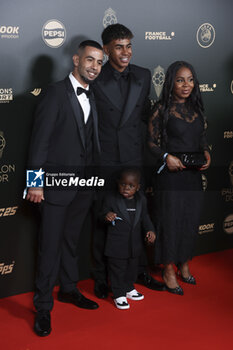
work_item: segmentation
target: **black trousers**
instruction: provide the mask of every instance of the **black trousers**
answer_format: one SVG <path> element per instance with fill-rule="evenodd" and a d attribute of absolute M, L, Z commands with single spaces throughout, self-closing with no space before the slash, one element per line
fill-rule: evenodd
<path fill-rule="evenodd" d="M 134 284 L 137 278 L 138 270 L 138 258 L 131 258 L 123 259 L 108 257 L 108 261 L 109 277 L 114 299 L 122 296 L 126 296 L 126 293 L 134 289 Z"/>
<path fill-rule="evenodd" d="M 80 235 L 82 231 L 83 225 L 89 210 L 93 202 L 94 192 L 90 191 L 78 191 L 72 202 L 67 206 L 60 206 L 51 204 L 45 201 L 42 204 L 42 216 L 39 237 L 39 247 L 38 262 L 36 282 L 36 289 L 34 297 L 34 305 L 37 310 L 51 310 L 53 306 L 53 302 L 52 291 L 58 277 L 59 279 L 60 287 L 63 292 L 68 292 L 74 290 L 79 279 L 78 253 L 77 251 Z"/>

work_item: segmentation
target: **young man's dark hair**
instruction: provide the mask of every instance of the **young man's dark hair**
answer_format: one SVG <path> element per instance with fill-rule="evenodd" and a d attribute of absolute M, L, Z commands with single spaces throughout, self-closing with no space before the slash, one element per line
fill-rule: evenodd
<path fill-rule="evenodd" d="M 131 39 L 133 38 L 133 34 L 132 33 L 128 28 L 121 24 L 117 23 L 118 24 L 114 24 L 110 25 L 104 29 L 101 36 L 102 38 L 103 45 L 107 45 L 109 43 L 113 40 L 122 39 Z"/>
<path fill-rule="evenodd" d="M 94 47 L 100 50 L 103 50 L 102 46 L 97 42 L 93 40 L 84 40 L 86 41 L 82 41 L 79 45 L 79 48 L 77 49 L 81 50 L 85 49 L 87 46 Z"/>

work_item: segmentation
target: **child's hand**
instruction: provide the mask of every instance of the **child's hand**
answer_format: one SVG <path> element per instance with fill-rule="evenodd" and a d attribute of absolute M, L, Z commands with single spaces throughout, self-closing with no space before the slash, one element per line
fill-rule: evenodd
<path fill-rule="evenodd" d="M 117 216 L 117 214 L 113 212 L 108 212 L 105 217 L 105 220 L 110 222 L 114 221 Z"/>
<path fill-rule="evenodd" d="M 147 242 L 152 244 L 152 242 L 153 244 L 156 238 L 156 234 L 152 231 L 148 231 L 150 232 L 147 232 L 146 236 L 146 240 Z"/>

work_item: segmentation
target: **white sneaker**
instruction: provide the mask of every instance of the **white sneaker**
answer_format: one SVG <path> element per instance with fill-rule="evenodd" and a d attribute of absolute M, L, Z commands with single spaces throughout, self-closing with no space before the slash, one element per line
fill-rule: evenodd
<path fill-rule="evenodd" d="M 140 293 L 135 289 L 132 290 L 126 294 L 126 296 L 128 299 L 135 300 L 142 300 L 144 299 L 144 295 Z"/>
<path fill-rule="evenodd" d="M 117 308 L 122 310 L 127 309 L 131 308 L 130 307 L 130 306 L 127 301 L 126 297 L 125 297 L 121 296 L 123 297 L 119 297 L 115 299 L 114 298 L 114 302 Z"/>

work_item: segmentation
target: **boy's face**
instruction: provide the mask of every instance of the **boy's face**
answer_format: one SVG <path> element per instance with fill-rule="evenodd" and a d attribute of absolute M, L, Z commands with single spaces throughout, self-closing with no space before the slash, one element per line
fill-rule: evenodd
<path fill-rule="evenodd" d="M 137 191 L 139 190 L 140 186 L 137 176 L 136 176 L 132 174 L 123 174 L 118 183 L 118 186 L 119 192 L 123 197 L 128 199 L 132 199 Z"/>
<path fill-rule="evenodd" d="M 117 40 L 112 40 L 109 44 L 105 45 L 104 46 L 104 50 L 107 55 L 108 55 L 110 64 L 114 67 L 113 68 L 122 73 L 129 64 L 132 56 L 132 45 L 130 39 L 115 39 Z"/>

